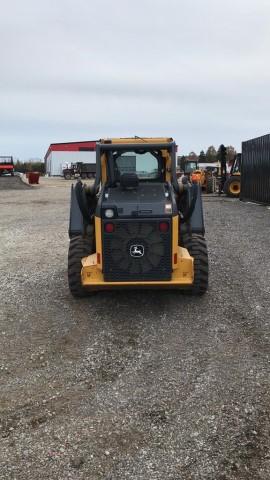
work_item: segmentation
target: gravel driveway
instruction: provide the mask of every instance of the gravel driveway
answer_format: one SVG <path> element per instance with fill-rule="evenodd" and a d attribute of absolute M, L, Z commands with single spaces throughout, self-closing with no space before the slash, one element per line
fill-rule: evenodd
<path fill-rule="evenodd" d="M 41 186 L 21 191 L 0 191 L 1 302 L 0 325 L 0 371 L 1 379 L 0 402 L 1 429 L 0 434 L 0 479 L 21 480 L 109 479 L 114 480 L 227 480 L 270 480 L 269 438 L 270 434 L 270 327 L 270 233 L 269 228 L 270 210 L 265 207 L 217 197 L 205 197 L 205 215 L 211 272 L 209 293 L 202 298 L 194 298 L 168 291 L 102 292 L 89 299 L 75 300 L 70 296 L 67 286 L 67 265 L 69 198 L 69 181 L 42 179 Z"/>

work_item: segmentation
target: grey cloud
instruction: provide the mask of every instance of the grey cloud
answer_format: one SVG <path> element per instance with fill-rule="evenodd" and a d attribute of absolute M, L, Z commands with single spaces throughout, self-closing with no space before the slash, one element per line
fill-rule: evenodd
<path fill-rule="evenodd" d="M 241 140 L 267 132 L 269 123 L 269 90 L 270 70 L 268 63 L 270 40 L 269 28 L 270 4 L 265 0 L 216 1 L 212 0 L 168 0 L 165 5 L 162 0 L 112 1 L 106 0 L 79 1 L 64 0 L 41 2 L 13 0 L 2 6 L 0 22 L 0 151 L 16 151 L 18 156 L 42 156 L 50 142 L 94 138 L 105 135 L 154 134 L 173 135 L 184 151 L 197 150 L 210 144 L 233 143 L 240 149 Z"/>

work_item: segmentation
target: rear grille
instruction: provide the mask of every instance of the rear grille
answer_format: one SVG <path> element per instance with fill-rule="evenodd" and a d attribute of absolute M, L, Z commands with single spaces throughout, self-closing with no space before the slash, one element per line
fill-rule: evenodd
<path fill-rule="evenodd" d="M 169 224 L 169 229 L 167 233 L 161 233 L 159 230 L 159 223 L 165 218 L 152 220 L 147 219 L 133 220 L 119 220 L 111 222 L 103 221 L 103 271 L 105 281 L 165 281 L 171 279 L 172 266 L 171 253 L 171 223 L 170 219 L 166 220 Z M 105 233 L 104 226 L 107 223 L 114 223 L 114 233 Z"/>

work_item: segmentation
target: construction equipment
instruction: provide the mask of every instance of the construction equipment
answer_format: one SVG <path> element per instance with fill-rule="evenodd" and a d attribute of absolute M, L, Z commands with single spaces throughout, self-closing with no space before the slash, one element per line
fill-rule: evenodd
<path fill-rule="evenodd" d="M 178 156 L 177 159 L 177 169 L 176 167 L 177 178 L 179 178 L 183 175 L 188 176 L 186 177 L 190 178 L 190 176 L 194 170 L 198 169 L 198 161 L 196 160 L 187 160 L 186 157 L 182 157 Z"/>
<path fill-rule="evenodd" d="M 71 189 L 71 199 L 69 233 L 70 240 L 68 260 L 68 278 L 70 291 L 77 298 L 100 289 L 123 288 L 131 287 L 136 288 L 177 288 L 194 295 L 201 295 L 206 292 L 208 285 L 208 259 L 206 242 L 204 236 L 204 227 L 201 190 L 199 184 L 191 184 L 185 176 L 180 183 L 176 177 L 176 145 L 172 138 L 120 138 L 98 141 L 96 147 L 96 181 L 90 185 L 83 185 L 80 179 Z"/>
<path fill-rule="evenodd" d="M 197 169 L 192 172 L 191 177 L 191 181 L 194 182 L 199 183 L 201 187 L 207 194 L 216 192 L 217 184 L 216 182 L 217 180 L 212 169 L 210 168 L 200 168 L 202 169 Z"/>
<path fill-rule="evenodd" d="M 96 164 L 90 163 L 76 162 L 78 163 L 72 163 L 64 168 L 63 169 L 63 175 L 66 180 L 74 179 L 75 178 L 80 177 L 83 179 L 90 178 L 88 179 L 95 178 L 96 168 Z"/>
<path fill-rule="evenodd" d="M 11 176 L 14 176 L 14 166 L 13 157 L 11 156 L 0 156 L 0 176 L 2 175 L 11 174 Z"/>
<path fill-rule="evenodd" d="M 227 196 L 237 198 L 239 197 L 241 189 L 241 160 L 242 156 L 239 152 L 236 156 L 231 167 L 230 173 L 224 184 L 223 189 L 224 192 Z"/>

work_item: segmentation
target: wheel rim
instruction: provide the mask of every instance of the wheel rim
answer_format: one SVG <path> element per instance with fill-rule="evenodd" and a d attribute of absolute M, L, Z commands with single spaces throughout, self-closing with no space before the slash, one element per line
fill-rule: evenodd
<path fill-rule="evenodd" d="M 229 188 L 229 192 L 234 195 L 239 195 L 240 191 L 240 182 L 236 181 L 235 181 L 231 183 L 230 182 Z"/>

